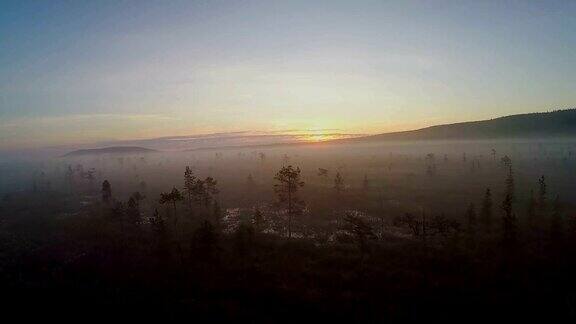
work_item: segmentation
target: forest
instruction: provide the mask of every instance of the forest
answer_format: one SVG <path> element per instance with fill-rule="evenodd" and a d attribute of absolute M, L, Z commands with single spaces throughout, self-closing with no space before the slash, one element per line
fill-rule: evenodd
<path fill-rule="evenodd" d="M 3 162 L 0 208 L 0 288 L 4 312 L 19 318 L 110 319 L 130 320 L 274 323 L 314 322 L 397 322 L 435 320 L 449 322 L 498 320 L 567 322 L 576 320 L 576 187 L 574 141 L 529 139 L 509 141 L 427 141 L 354 144 L 335 144 L 212 150 L 193 152 L 118 152 Z"/>

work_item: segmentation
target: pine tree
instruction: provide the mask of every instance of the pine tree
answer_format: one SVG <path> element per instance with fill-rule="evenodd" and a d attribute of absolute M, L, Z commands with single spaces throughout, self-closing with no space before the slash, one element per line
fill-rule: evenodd
<path fill-rule="evenodd" d="M 508 164 L 507 168 L 508 170 L 507 177 L 505 181 L 506 189 L 506 194 L 510 195 L 513 204 L 515 200 L 515 194 L 514 192 L 515 186 L 513 174 L 512 165 Z"/>
<path fill-rule="evenodd" d="M 177 202 L 184 200 L 184 197 L 178 189 L 174 187 L 170 193 L 161 193 L 161 197 L 159 203 L 162 204 L 172 204 L 174 213 L 174 230 L 176 234 L 176 242 L 180 258 L 181 264 L 184 264 L 184 259 L 182 247 L 181 245 L 178 225 L 178 218 L 176 206 Z"/>
<path fill-rule="evenodd" d="M 545 180 L 545 177 L 542 175 L 539 179 L 539 193 L 538 206 L 539 212 L 541 217 L 543 217 L 546 211 L 547 205 L 546 207 L 547 201 L 547 196 L 546 198 L 547 192 L 547 188 Z"/>
<path fill-rule="evenodd" d="M 501 209 L 503 213 L 502 219 L 503 225 L 503 245 L 508 248 L 513 246 L 516 241 L 516 219 L 513 210 L 512 200 L 512 196 L 507 192 L 501 206 Z"/>
<path fill-rule="evenodd" d="M 184 198 L 180 191 L 176 188 L 174 187 L 170 193 L 161 193 L 161 197 L 159 201 L 160 204 L 172 204 L 174 213 L 174 221 L 176 227 L 178 223 L 177 212 L 176 206 L 177 202 L 184 200 Z"/>
<path fill-rule="evenodd" d="M 298 189 L 304 186 L 304 182 L 301 180 L 300 175 L 301 171 L 299 167 L 295 169 L 291 166 L 284 167 L 279 171 L 276 174 L 274 178 L 278 183 L 274 185 L 274 189 L 281 203 L 285 203 L 287 205 L 288 219 L 288 237 L 291 238 L 292 232 L 292 217 L 299 211 L 300 207 L 303 203 L 297 196 Z"/>
<path fill-rule="evenodd" d="M 362 263 L 364 259 L 365 254 L 369 252 L 369 240 L 377 238 L 373 232 L 371 227 L 361 218 L 355 215 L 347 214 L 344 219 L 345 223 L 344 228 L 353 238 L 358 247 L 360 254 L 360 262 Z"/>
<path fill-rule="evenodd" d="M 102 200 L 103 202 L 109 204 L 112 198 L 112 191 L 111 186 L 108 180 L 104 180 L 104 181 L 102 184 L 102 191 L 101 189 L 102 195 Z"/>
<path fill-rule="evenodd" d="M 74 172 L 71 165 L 68 165 L 65 175 L 65 181 L 67 184 L 67 185 L 71 187 L 73 183 L 73 178 Z"/>
<path fill-rule="evenodd" d="M 196 178 L 193 174 L 192 169 L 188 166 L 187 165 L 185 170 L 184 177 L 184 189 L 188 197 L 188 204 L 190 208 L 192 205 L 192 196 L 194 192 L 194 188 L 196 180 Z"/>
<path fill-rule="evenodd" d="M 140 202 L 144 200 L 145 198 L 146 197 L 139 192 L 134 192 L 131 196 L 134 200 L 137 208 L 139 209 L 140 205 Z"/>
<path fill-rule="evenodd" d="M 207 177 L 204 181 L 204 190 L 202 194 L 203 198 L 204 206 L 207 208 L 212 201 L 215 195 L 219 193 L 219 191 L 217 188 L 217 181 L 215 180 L 211 177 Z"/>
<path fill-rule="evenodd" d="M 127 205 L 127 210 L 128 222 L 133 225 L 138 225 L 140 222 L 140 217 L 139 202 L 141 197 L 138 192 L 138 195 L 133 194 L 129 199 Z"/>

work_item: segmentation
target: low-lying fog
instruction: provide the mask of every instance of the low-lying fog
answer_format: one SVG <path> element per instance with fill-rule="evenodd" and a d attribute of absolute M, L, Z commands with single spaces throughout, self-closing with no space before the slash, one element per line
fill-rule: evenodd
<path fill-rule="evenodd" d="M 479 203 L 486 188 L 491 188 L 496 198 L 503 192 L 508 171 L 503 165 L 505 155 L 511 159 L 518 203 L 523 205 L 532 190 L 537 190 L 539 177 L 545 176 L 550 198 L 557 195 L 566 203 L 576 200 L 575 149 L 576 141 L 539 141 L 518 140 L 511 142 L 428 142 L 330 145 L 323 143 L 293 146 L 260 147 L 237 149 L 207 150 L 184 152 L 162 152 L 132 155 L 114 154 L 92 155 L 66 158 L 56 156 L 32 159 L 4 157 L 0 165 L 0 193 L 4 196 L 23 191 L 52 191 L 75 194 L 85 203 L 100 196 L 101 184 L 104 180 L 110 181 L 115 199 L 124 200 L 137 191 L 146 194 L 146 207 L 142 213 L 151 213 L 157 202 L 160 193 L 183 187 L 183 174 L 186 166 L 190 166 L 196 177 L 212 176 L 218 183 L 218 202 L 226 208 L 244 207 L 272 203 L 276 200 L 273 191 L 274 175 L 284 164 L 301 168 L 304 185 L 301 195 L 309 208 L 333 204 L 333 190 L 336 173 L 340 173 L 344 180 L 345 190 L 351 198 L 348 204 L 359 209 L 372 208 L 377 205 L 387 204 L 391 212 L 400 213 L 421 209 L 450 214 L 461 214 L 470 203 Z M 364 199 L 353 199 L 357 194 L 367 188 L 369 193 Z M 319 176 L 319 169 L 326 169 L 327 173 Z"/>

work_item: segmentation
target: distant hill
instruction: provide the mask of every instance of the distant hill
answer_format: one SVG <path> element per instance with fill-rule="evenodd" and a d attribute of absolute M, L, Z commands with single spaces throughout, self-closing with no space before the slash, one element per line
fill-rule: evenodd
<path fill-rule="evenodd" d="M 434 140 L 479 140 L 524 138 L 529 139 L 564 138 L 576 138 L 576 109 L 570 109 L 550 112 L 521 114 L 480 121 L 466 122 L 433 126 L 416 130 L 380 134 L 353 138 L 332 140 L 321 142 L 327 144 L 342 144 L 365 143 L 383 141 L 411 141 Z M 114 146 L 102 148 L 77 150 L 67 153 L 64 157 L 101 154 L 137 154 L 159 152 L 155 150 L 136 146 Z M 317 142 L 288 142 L 284 143 L 278 143 L 212 146 L 187 149 L 183 151 L 225 150 L 230 149 L 267 148 L 290 146 L 303 146 L 322 145 Z"/>
<path fill-rule="evenodd" d="M 158 152 L 154 150 L 141 147 L 127 146 L 118 146 L 116 147 L 109 147 L 94 149 L 83 149 L 70 152 L 64 155 L 64 157 L 70 157 L 87 155 L 110 154 L 140 154 Z"/>
<path fill-rule="evenodd" d="M 417 130 L 387 133 L 357 138 L 332 141 L 335 142 L 348 143 L 365 142 L 388 141 L 397 140 L 401 141 L 412 140 L 471 140 L 517 138 L 561 138 L 576 137 L 576 109 L 569 109 L 543 113 L 534 113 L 514 115 L 482 121 L 466 122 L 433 126 Z"/>

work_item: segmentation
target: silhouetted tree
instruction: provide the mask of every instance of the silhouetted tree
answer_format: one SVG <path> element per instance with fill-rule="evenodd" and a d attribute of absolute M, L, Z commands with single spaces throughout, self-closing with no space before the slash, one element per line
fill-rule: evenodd
<path fill-rule="evenodd" d="M 112 191 L 111 186 L 108 180 L 104 180 L 104 181 L 102 184 L 102 191 L 101 189 L 102 197 L 102 201 L 105 203 L 110 203 L 110 202 L 112 198 Z"/>
<path fill-rule="evenodd" d="M 129 198 L 127 205 L 127 210 L 128 222 L 133 225 L 139 225 L 140 221 L 141 221 L 140 216 L 141 216 L 140 211 L 140 203 L 144 198 L 145 197 L 138 192 L 134 192 Z"/>
<path fill-rule="evenodd" d="M 154 232 L 154 233 L 158 234 L 165 231 L 164 221 L 157 209 L 154 209 L 153 215 L 151 216 L 149 220 L 151 225 Z"/>
<path fill-rule="evenodd" d="M 207 177 L 205 180 L 197 179 L 194 182 L 192 193 L 194 200 L 202 204 L 203 206 L 208 207 L 212 201 L 214 196 L 220 192 L 216 187 L 217 183 L 212 177 Z"/>
<path fill-rule="evenodd" d="M 276 174 L 274 178 L 278 183 L 274 185 L 274 189 L 281 203 L 287 204 L 288 210 L 288 237 L 291 238 L 292 232 L 292 217 L 299 209 L 299 208 L 303 203 L 297 196 L 298 189 L 304 186 L 304 182 L 300 179 L 301 170 L 297 167 L 295 170 L 291 165 L 283 168 L 279 171 Z"/>
<path fill-rule="evenodd" d="M 514 192 L 515 186 L 511 162 L 507 164 L 507 171 L 508 171 L 506 180 L 505 181 L 506 190 L 506 194 L 510 195 L 513 204 L 515 200 L 515 194 Z"/>
<path fill-rule="evenodd" d="M 178 202 L 184 200 L 184 198 L 180 191 L 176 188 L 174 187 L 170 193 L 161 193 L 161 196 L 159 202 L 161 204 L 172 204 L 174 213 L 174 221 L 176 227 L 178 223 L 178 221 L 176 205 Z"/>
<path fill-rule="evenodd" d="M 516 218 L 513 211 L 512 196 L 507 192 L 501 206 L 501 209 L 503 213 L 502 217 L 503 227 L 503 245 L 508 248 L 512 247 L 516 241 Z"/>
<path fill-rule="evenodd" d="M 512 162 L 510 157 L 506 155 L 505 156 L 501 158 L 501 162 L 504 168 L 509 169 L 507 168 L 511 167 Z"/>
<path fill-rule="evenodd" d="M 73 184 L 73 180 L 74 172 L 71 165 L 68 165 L 67 168 L 65 175 L 65 180 L 66 184 L 70 186 Z"/>
<path fill-rule="evenodd" d="M 140 204 L 145 198 L 146 197 L 139 192 L 135 192 L 131 195 L 130 199 L 131 198 L 134 200 L 135 206 L 138 210 L 140 208 Z"/>
<path fill-rule="evenodd" d="M 180 256 L 181 264 L 185 263 L 184 262 L 184 258 L 181 244 L 180 240 L 178 224 L 178 218 L 176 206 L 177 202 L 184 200 L 184 197 L 178 189 L 174 187 L 170 193 L 161 193 L 161 197 L 158 203 L 165 205 L 172 204 L 174 213 L 173 218 L 174 216 L 174 230 L 176 234 L 176 241 L 178 252 Z"/>
<path fill-rule="evenodd" d="M 190 167 L 186 165 L 184 176 L 184 191 L 186 192 L 188 199 L 188 204 L 190 208 L 192 205 L 192 200 L 195 188 L 196 181 L 196 177 L 194 176 L 192 171 Z"/>
<path fill-rule="evenodd" d="M 539 190 L 538 207 L 541 218 L 545 214 L 547 206 L 546 196 L 547 194 L 547 188 L 545 180 L 545 177 L 542 175 L 539 179 Z"/>
<path fill-rule="evenodd" d="M 432 176 L 436 173 L 435 154 L 432 153 L 428 153 L 425 158 L 426 167 L 426 171 L 427 175 Z"/>
<path fill-rule="evenodd" d="M 217 186 L 217 181 L 215 180 L 211 177 L 207 177 L 204 181 L 204 190 L 202 193 L 202 199 L 206 208 L 210 204 L 213 199 L 214 196 L 219 193 L 219 191 L 216 186 Z"/>
<path fill-rule="evenodd" d="M 367 252 L 369 252 L 369 240 L 377 238 L 373 232 L 371 227 L 360 217 L 352 214 L 346 214 L 344 218 L 344 228 L 352 237 L 355 243 L 358 247 L 360 254 L 360 262 L 362 263 Z"/>
<path fill-rule="evenodd" d="M 111 214 L 113 222 L 118 224 L 120 229 L 119 244 L 117 252 L 123 253 L 126 245 L 126 221 L 127 209 L 124 203 L 120 201 L 114 201 L 111 208 Z"/>

